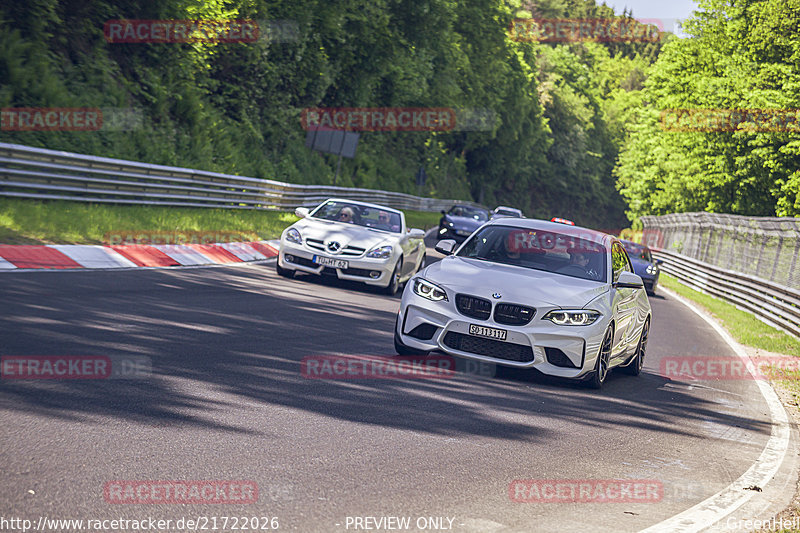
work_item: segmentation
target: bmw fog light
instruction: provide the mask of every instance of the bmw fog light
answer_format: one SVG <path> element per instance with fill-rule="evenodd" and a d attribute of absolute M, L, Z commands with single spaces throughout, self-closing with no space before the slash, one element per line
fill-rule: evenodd
<path fill-rule="evenodd" d="M 285 262 L 290 263 L 294 261 L 294 257 L 292 255 L 288 254 L 287 253 L 284 257 Z"/>
<path fill-rule="evenodd" d="M 369 275 L 372 279 L 377 279 L 381 276 L 381 272 L 379 271 L 371 271 Z"/>

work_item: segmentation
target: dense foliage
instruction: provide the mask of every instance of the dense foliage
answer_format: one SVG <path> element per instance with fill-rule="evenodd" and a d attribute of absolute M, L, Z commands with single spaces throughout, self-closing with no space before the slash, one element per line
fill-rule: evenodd
<path fill-rule="evenodd" d="M 621 154 L 616 172 L 621 191 L 629 203 L 629 215 L 632 220 L 641 215 L 689 211 L 705 211 L 764 216 L 800 216 L 800 115 L 796 112 L 800 107 L 800 0 L 701 0 L 699 12 L 685 27 L 691 38 L 671 40 L 664 45 L 641 94 L 643 104 L 631 111 L 630 137 Z M 670 131 L 661 124 L 661 112 L 670 109 L 795 110 L 797 122 L 781 131 L 758 131 L 754 125 L 726 126 L 730 131 Z"/>
<path fill-rule="evenodd" d="M 0 132 L 2 141 L 304 183 L 332 183 L 338 159 L 306 149 L 299 116 L 304 107 L 374 107 L 399 106 L 489 109 L 495 114 L 494 124 L 484 131 L 362 133 L 355 160 L 344 159 L 338 184 L 476 200 L 492 207 L 498 204 L 516 205 L 532 216 L 573 218 L 578 223 L 609 228 L 625 227 L 625 203 L 616 188 L 613 167 L 626 136 L 625 122 L 641 102 L 640 89 L 661 45 L 657 43 L 588 43 L 554 44 L 518 42 L 509 38 L 508 27 L 514 17 L 611 17 L 614 11 L 591 0 L 546 0 L 524 5 L 518 0 L 166 0 L 157 3 L 141 0 L 14 0 L 0 9 L 0 107 L 131 107 L 144 110 L 143 126 L 133 131 L 64 132 Z M 287 20 L 297 24 L 296 39 L 262 39 L 255 43 L 111 44 L 103 36 L 104 21 L 120 19 L 223 19 Z M 424 165 L 429 181 L 418 189 L 413 176 Z M 641 171 L 631 168 L 620 175 L 633 176 Z"/>

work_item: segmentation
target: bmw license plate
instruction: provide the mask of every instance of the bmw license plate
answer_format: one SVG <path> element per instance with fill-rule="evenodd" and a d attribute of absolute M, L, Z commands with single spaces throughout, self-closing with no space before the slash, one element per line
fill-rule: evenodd
<path fill-rule="evenodd" d="M 489 338 L 499 340 L 505 340 L 507 337 L 507 331 L 502 329 L 487 327 L 473 324 L 469 324 L 469 334 L 471 335 Z"/>
<path fill-rule="evenodd" d="M 346 269 L 350 267 L 348 261 L 338 259 L 330 258 L 322 256 L 314 255 L 312 259 L 313 262 L 320 265 L 328 266 L 339 269 Z"/>

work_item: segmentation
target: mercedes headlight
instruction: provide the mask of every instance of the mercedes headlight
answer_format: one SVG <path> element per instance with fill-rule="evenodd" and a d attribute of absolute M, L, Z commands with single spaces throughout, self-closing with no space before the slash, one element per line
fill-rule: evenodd
<path fill-rule="evenodd" d="M 393 248 L 390 244 L 385 246 L 377 247 L 369 251 L 366 255 L 366 257 L 371 258 L 384 259 L 389 258 L 392 254 Z"/>
<path fill-rule="evenodd" d="M 302 244 L 302 238 L 298 230 L 294 228 L 290 228 L 286 233 L 285 237 L 287 241 L 297 244 Z"/>
<path fill-rule="evenodd" d="M 413 286 L 414 293 L 424 298 L 434 301 L 448 301 L 447 295 L 444 289 L 422 278 L 415 278 Z"/>
<path fill-rule="evenodd" d="M 593 323 L 602 315 L 599 312 L 591 310 L 553 310 L 545 315 L 543 318 L 549 320 L 557 325 L 580 326 L 588 325 Z"/>

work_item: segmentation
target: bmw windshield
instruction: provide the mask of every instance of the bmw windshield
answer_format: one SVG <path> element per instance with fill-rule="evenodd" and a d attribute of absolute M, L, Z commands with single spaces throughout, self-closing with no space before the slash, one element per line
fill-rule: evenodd
<path fill-rule="evenodd" d="M 550 231 L 498 225 L 489 225 L 478 232 L 462 246 L 456 255 L 462 257 L 476 259 L 544 271 L 567 276 L 596 281 L 606 281 L 606 249 L 603 244 L 572 235 L 557 233 Z"/>

